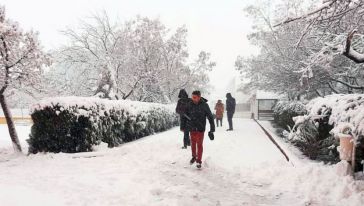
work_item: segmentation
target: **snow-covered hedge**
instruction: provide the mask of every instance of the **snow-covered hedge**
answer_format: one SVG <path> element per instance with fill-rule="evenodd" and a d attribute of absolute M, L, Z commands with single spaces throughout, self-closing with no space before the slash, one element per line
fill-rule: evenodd
<path fill-rule="evenodd" d="M 336 144 L 335 140 L 329 133 L 332 128 L 327 122 L 327 118 L 323 118 L 319 120 L 305 119 L 300 117 L 307 117 L 308 111 L 306 108 L 306 105 L 301 102 L 297 101 L 281 101 L 276 104 L 274 111 L 274 121 L 279 127 L 284 129 L 283 133 L 287 140 L 294 145 L 300 149 L 302 153 L 311 159 L 334 163 L 338 161 L 338 153 L 332 145 Z M 301 119 L 302 121 L 298 123 L 297 121 L 295 124 L 295 120 Z M 290 133 L 286 131 L 289 129 Z"/>
<path fill-rule="evenodd" d="M 316 119 L 320 119 L 326 116 L 329 116 L 328 123 L 333 126 L 332 134 L 336 136 L 345 127 L 350 127 L 353 133 L 356 140 L 364 136 L 364 94 L 336 94 L 334 95 L 330 95 L 323 98 L 321 97 L 312 100 L 308 103 L 307 108 L 309 112 L 309 117 Z"/>
<path fill-rule="evenodd" d="M 320 119 L 316 120 L 309 118 L 301 118 L 306 116 L 298 116 L 300 117 L 295 117 L 296 123 L 293 129 L 289 135 L 288 139 L 291 143 L 299 148 L 302 152 L 305 155 L 311 159 L 316 160 L 333 163 L 339 162 L 339 154 L 336 148 L 338 145 L 338 141 L 330 133 L 332 126 L 328 124 L 327 118 Z"/>
<path fill-rule="evenodd" d="M 336 94 L 323 97 L 319 97 L 312 100 L 308 103 L 306 107 L 308 111 L 308 115 L 297 117 L 295 120 L 297 127 L 304 122 L 309 120 L 315 122 L 318 130 L 320 131 L 320 137 L 325 136 L 321 133 L 329 133 L 331 134 L 326 136 L 338 137 L 338 134 L 345 129 L 349 129 L 353 135 L 357 144 L 357 149 L 358 161 L 357 163 L 360 167 L 360 161 L 364 156 L 364 146 L 363 142 L 364 132 L 364 94 Z"/>
<path fill-rule="evenodd" d="M 30 153 L 45 152 L 79 152 L 92 151 L 93 146 L 103 142 L 107 143 L 109 147 L 114 147 L 124 142 L 128 142 L 154 133 L 164 131 L 178 125 L 178 118 L 174 111 L 174 107 L 167 105 L 121 100 L 106 100 L 97 98 L 77 97 L 58 97 L 43 100 L 34 105 L 31 111 L 31 116 L 34 123 L 31 130 L 30 140 L 28 140 Z"/>
<path fill-rule="evenodd" d="M 307 113 L 305 106 L 302 102 L 296 101 L 278 101 L 274 108 L 274 120 L 278 125 L 279 126 L 285 129 L 293 128 L 294 124 L 293 117 L 303 115 Z"/>

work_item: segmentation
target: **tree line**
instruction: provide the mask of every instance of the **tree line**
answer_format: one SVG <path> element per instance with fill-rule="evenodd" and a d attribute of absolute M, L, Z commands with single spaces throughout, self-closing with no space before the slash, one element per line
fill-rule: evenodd
<path fill-rule="evenodd" d="M 208 91 L 209 79 L 207 75 L 217 63 L 211 60 L 210 53 L 203 51 L 193 60 L 189 56 L 187 44 L 187 28 L 183 26 L 179 27 L 173 31 L 165 26 L 158 18 L 154 19 L 139 16 L 124 22 L 111 20 L 105 11 L 91 16 L 74 28 L 68 28 L 61 32 L 69 39 L 63 45 L 51 51 L 45 51 L 39 40 L 37 31 L 23 31 L 19 24 L 6 16 L 5 7 L 0 6 L 0 103 L 6 119 L 9 131 L 15 150 L 21 152 L 21 148 L 10 108 L 27 105 L 43 97 L 56 96 L 96 96 L 102 98 L 123 100 L 127 99 L 148 102 L 169 103 L 174 101 L 179 90 L 183 88 L 188 90 L 197 89 Z"/>
<path fill-rule="evenodd" d="M 50 87 L 49 91 L 54 91 L 56 95 L 98 96 L 102 98 L 115 99 L 130 99 L 139 101 L 150 102 L 168 103 L 175 100 L 177 93 L 181 88 L 206 90 L 209 80 L 207 74 L 215 66 L 215 62 L 211 61 L 209 53 L 201 51 L 194 61 L 190 62 L 187 44 L 187 30 L 185 26 L 178 27 L 175 31 L 171 31 L 158 19 L 152 19 L 140 16 L 124 22 L 112 22 L 107 14 L 104 12 L 90 17 L 87 22 L 83 21 L 74 29 L 68 28 L 62 32 L 68 39 L 67 44 L 52 52 L 55 61 L 54 65 L 46 77 Z"/>
<path fill-rule="evenodd" d="M 335 93 L 364 93 L 363 61 L 364 41 L 363 17 L 364 13 L 364 0 L 325 0 L 319 3 L 315 1 L 284 0 L 274 4 L 267 2 L 245 8 L 245 12 L 253 21 L 253 31 L 248 37 L 251 43 L 261 49 L 257 56 L 245 57 L 238 57 L 235 64 L 236 68 L 246 82 L 241 89 L 245 90 L 262 89 L 285 94 L 291 99 L 309 99 Z"/>

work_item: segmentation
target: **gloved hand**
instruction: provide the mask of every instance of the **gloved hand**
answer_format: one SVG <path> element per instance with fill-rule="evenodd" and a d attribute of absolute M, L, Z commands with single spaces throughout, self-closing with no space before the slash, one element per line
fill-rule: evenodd
<path fill-rule="evenodd" d="M 210 140 L 214 140 L 214 133 L 210 131 L 209 133 L 208 131 L 208 135 L 210 139 Z"/>

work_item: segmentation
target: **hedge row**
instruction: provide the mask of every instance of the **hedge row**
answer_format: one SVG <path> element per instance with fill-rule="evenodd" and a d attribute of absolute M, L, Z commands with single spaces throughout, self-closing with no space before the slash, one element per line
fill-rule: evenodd
<path fill-rule="evenodd" d="M 339 162 L 339 155 L 336 149 L 338 142 L 330 133 L 333 127 L 328 122 L 331 113 L 330 109 L 326 111 L 325 115 L 318 119 L 313 119 L 307 116 L 311 109 L 301 102 L 297 101 L 279 101 L 274 108 L 274 120 L 277 125 L 284 130 L 289 130 L 291 133 L 285 132 L 287 140 L 294 145 L 299 148 L 302 153 L 311 159 L 316 160 L 333 163 Z"/>
<path fill-rule="evenodd" d="M 338 152 L 336 148 L 339 144 L 338 140 L 329 132 L 334 128 L 328 122 L 329 117 L 324 117 L 320 119 L 313 119 L 308 116 L 300 116 L 296 118 L 296 123 L 294 129 L 291 134 L 289 141 L 300 149 L 302 153 L 311 159 L 314 160 L 322 161 L 326 163 L 336 163 L 340 161 Z"/>
<path fill-rule="evenodd" d="M 324 131 L 330 129 L 329 134 L 336 138 L 343 128 L 349 127 L 353 135 L 354 139 L 356 143 L 356 153 L 355 151 L 356 159 L 356 163 L 355 161 L 357 171 L 363 170 L 363 166 L 362 161 L 364 161 L 364 94 L 336 94 L 323 97 L 319 97 L 310 101 L 307 105 L 307 109 L 309 112 L 308 117 L 312 119 L 316 122 L 326 122 L 318 126 L 318 130 Z"/>
<path fill-rule="evenodd" d="M 306 106 L 302 103 L 297 101 L 280 101 L 278 102 L 277 102 L 274 108 L 274 120 L 276 124 L 282 128 L 287 129 L 292 128 L 294 125 L 293 117 L 299 116 L 302 115 L 307 114 Z"/>
<path fill-rule="evenodd" d="M 31 129 L 30 139 L 28 140 L 29 146 L 29 153 L 46 152 L 65 152 L 67 153 L 92 151 L 93 146 L 103 142 L 107 143 L 109 147 L 117 146 L 122 143 L 132 141 L 136 139 L 169 129 L 179 124 L 178 118 L 171 106 L 161 104 L 137 102 L 122 100 L 105 100 L 97 98 L 73 97 L 58 97 L 43 100 L 32 107 L 31 116 L 34 124 Z"/>

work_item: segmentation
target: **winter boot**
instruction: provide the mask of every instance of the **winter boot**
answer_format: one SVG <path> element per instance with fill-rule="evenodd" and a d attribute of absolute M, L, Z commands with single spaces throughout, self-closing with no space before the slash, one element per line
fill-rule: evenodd
<path fill-rule="evenodd" d="M 196 162 L 196 158 L 195 157 L 192 157 L 191 161 L 190 159 L 190 163 L 191 165 L 195 163 Z"/>
<path fill-rule="evenodd" d="M 200 169 L 201 169 L 202 165 L 201 161 L 198 161 L 196 165 L 197 168 Z"/>

